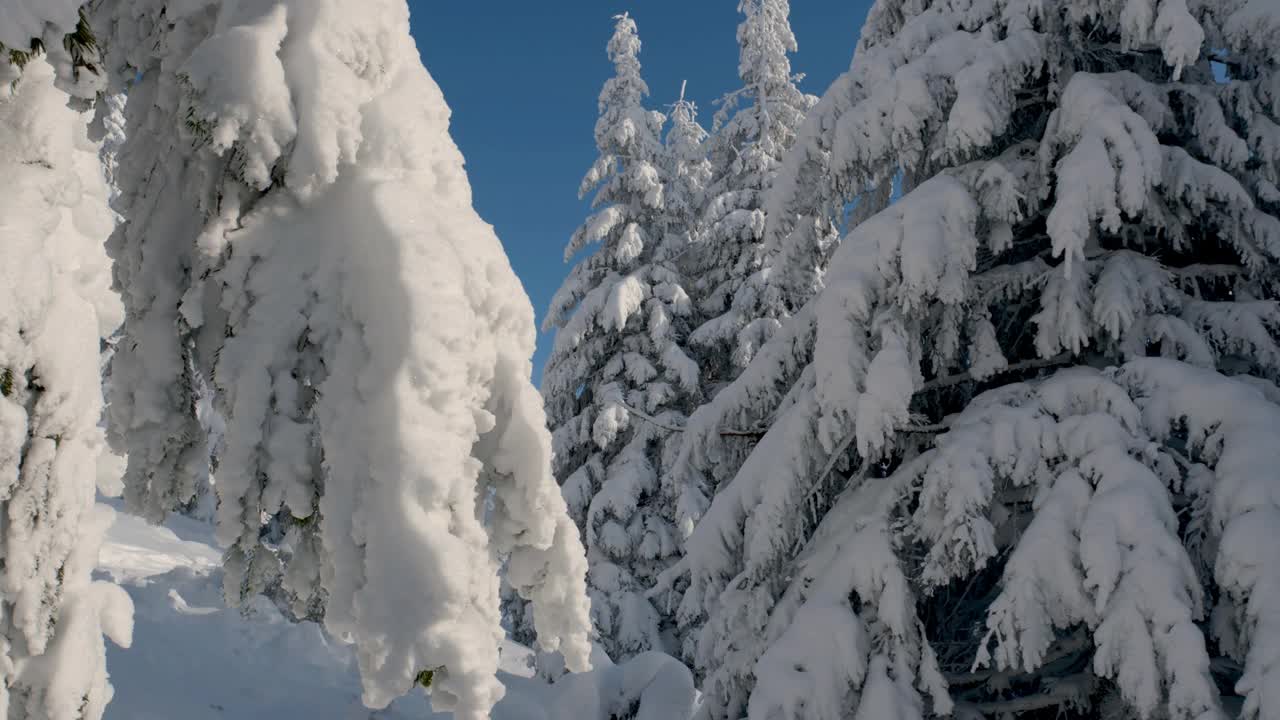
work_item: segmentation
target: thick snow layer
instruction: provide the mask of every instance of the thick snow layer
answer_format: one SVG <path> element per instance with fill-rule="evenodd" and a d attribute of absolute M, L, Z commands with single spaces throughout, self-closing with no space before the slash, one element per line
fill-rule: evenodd
<path fill-rule="evenodd" d="M 403 0 L 352 3 L 335 0 L 254 0 L 171 3 L 131 0 L 106 4 L 99 21 L 115 83 L 130 82 L 124 143 L 118 150 L 119 211 L 126 219 L 110 244 L 129 316 L 112 369 L 112 435 L 130 459 L 124 482 L 126 505 L 156 521 L 191 498 L 208 467 L 208 434 L 193 410 L 209 390 L 226 426 L 218 456 L 218 539 L 228 548 L 223 594 L 238 604 L 278 579 L 300 606 L 322 606 L 327 631 L 356 645 L 366 704 L 378 709 L 412 689 L 420 672 L 434 671 L 433 705 L 471 719 L 484 718 L 503 691 L 495 676 L 501 639 L 498 568 L 505 561 L 512 585 L 531 602 L 540 648 L 563 653 L 573 669 L 585 670 L 590 649 L 585 557 L 551 471 L 551 439 L 530 376 L 535 337 L 532 309 L 492 229 L 475 213 L 461 155 L 449 136 L 449 110 L 440 90 L 422 66 Z M 289 553 L 260 540 L 265 517 L 287 527 Z"/>
<path fill-rule="evenodd" d="M 73 30 L 77 21 L 79 8 L 83 4 L 82 0 L 0 0 L 0 43 L 10 48 L 25 49 L 32 39 L 42 39 L 48 26 L 52 26 L 55 31 L 66 33 Z"/>
<path fill-rule="evenodd" d="M 819 718 L 859 705 L 858 718 L 919 717 L 955 705 L 956 717 L 1073 714 L 1104 686 L 1125 712 L 1094 709 L 1089 716 L 1213 717 L 1243 696 L 1246 719 L 1276 717 L 1275 564 L 1259 547 L 1273 548 L 1275 463 L 1252 433 L 1275 432 L 1240 387 L 1272 393 L 1280 364 L 1277 305 L 1277 87 L 1275 0 L 1105 0 L 1060 3 L 879 0 L 871 10 L 853 64 L 808 114 L 766 197 L 765 262 L 785 290 L 808 274 L 816 218 L 837 217 L 851 228 L 824 269 L 807 334 L 795 315 L 736 380 L 688 419 L 680 467 L 716 483 L 710 506 L 685 545 L 690 582 L 680 620 L 697 631 L 707 718 Z M 985 385 L 1015 393 L 1010 382 L 1059 364 L 1118 365 L 1154 354 L 1185 362 L 1176 371 L 1150 366 L 1151 385 L 1124 402 L 1169 402 L 1175 388 L 1214 388 L 1177 407 L 1218 443 L 1234 433 L 1230 463 L 1193 455 L 1182 469 L 1179 415 L 1156 434 L 1119 415 L 1051 412 L 1009 397 L 982 408 L 968 388 Z M 994 636 L 1011 638 L 994 671 L 1039 676 L 1043 688 L 1015 706 L 1008 678 L 971 672 L 978 643 L 964 616 L 981 617 L 994 595 L 996 563 L 1005 563 Z M 753 450 L 737 450 L 719 437 L 726 428 L 763 430 Z M 910 479 L 886 502 L 871 495 L 885 485 L 883 465 Z M 1207 521 L 1211 470 L 1223 480 L 1212 494 L 1219 529 Z M 873 638 L 866 656 L 850 655 L 861 630 Z M 865 576 L 890 577 L 899 588 L 878 590 Z M 859 628 L 843 613 L 852 591 Z"/>
<path fill-rule="evenodd" d="M 222 568 L 211 525 L 174 515 L 161 527 L 122 513 L 119 501 L 105 501 L 97 509 L 112 520 L 99 556 L 98 575 L 122 583 L 135 604 L 136 618 L 133 647 L 108 652 L 108 665 L 116 694 L 105 715 L 106 720 L 419 720 L 448 720 L 448 713 L 432 713 L 426 695 L 415 691 L 377 712 L 363 707 L 360 674 L 352 647 L 336 641 L 316 623 L 289 623 L 267 599 L 257 598 L 241 610 L 227 609 L 222 601 Z M 608 720 L 611 713 L 640 702 L 640 719 L 681 720 L 690 716 L 695 696 L 689 671 L 673 659 L 652 653 L 617 667 L 598 649 L 592 659 L 599 669 L 583 674 L 566 676 L 553 686 L 533 677 L 531 650 L 505 639 L 501 644 L 498 679 L 507 692 L 491 713 L 492 720 Z"/>
<path fill-rule="evenodd" d="M 112 694 L 103 667 L 103 634 L 128 645 L 130 616 L 127 597 L 115 586 L 89 581 L 100 529 L 93 508 L 97 461 L 106 443 L 97 422 L 102 412 L 98 357 L 99 339 L 120 323 L 120 306 L 109 288 L 108 263 L 102 243 L 113 225 L 96 147 L 87 139 L 84 116 L 67 108 L 67 96 L 55 87 L 55 70 L 43 58 L 32 60 L 0 100 L 0 378 L 0 615 L 0 716 L 15 720 L 97 720 Z"/>
<path fill-rule="evenodd" d="M 188 569 L 192 575 L 207 575 L 221 566 L 222 554 L 212 543 L 212 526 L 183 516 L 174 515 L 165 526 L 152 525 L 141 518 L 123 512 L 123 503 L 113 499 L 100 503 L 100 509 L 105 513 L 109 508 L 110 526 L 98 556 L 98 571 L 117 583 L 140 585 L 149 584 L 151 578 L 182 568 Z"/>

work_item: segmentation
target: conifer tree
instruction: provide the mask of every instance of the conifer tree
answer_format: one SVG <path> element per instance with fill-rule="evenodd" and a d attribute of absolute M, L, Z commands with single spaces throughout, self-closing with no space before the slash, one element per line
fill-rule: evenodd
<path fill-rule="evenodd" d="M 716 117 L 710 147 L 712 171 L 703 221 L 705 230 L 698 239 L 694 292 L 700 323 L 690 340 L 700 350 L 699 358 L 706 384 L 712 391 L 735 377 L 793 308 L 772 280 L 763 242 L 766 221 L 765 200 L 781 159 L 793 142 L 805 113 L 816 99 L 798 90 L 788 55 L 798 47 L 789 24 L 789 0 L 741 0 L 738 9 L 744 16 L 737 33 L 740 50 L 739 75 L 744 87 L 726 97 Z"/>
<path fill-rule="evenodd" d="M 700 629 L 698 661 L 708 718 L 1063 717 L 1280 717 L 1276 655 L 1280 571 L 1270 551 L 1280 539 L 1276 443 L 1264 437 L 1280 418 L 1280 195 L 1275 190 L 1280 168 L 1280 12 L 1259 2 L 924 3 L 882 0 L 873 7 L 852 65 L 811 113 L 768 203 L 795 218 L 820 217 L 836 204 L 857 203 L 862 219 L 837 249 L 818 294 L 773 337 L 739 379 L 689 420 L 680 463 L 685 470 L 727 479 L 686 546 L 689 580 L 681 621 Z M 808 230 L 777 226 L 779 256 L 803 256 Z M 763 434 L 749 455 L 735 449 L 725 429 L 757 426 Z M 893 179 L 902 178 L 902 200 L 885 208 Z"/>
<path fill-rule="evenodd" d="M 190 501 L 209 468 L 209 436 L 197 402 L 208 392 L 226 428 L 217 451 L 217 534 L 226 547 L 224 593 L 233 605 L 274 586 L 300 616 L 322 618 L 330 634 L 354 642 L 367 705 L 380 708 L 413 688 L 428 670 L 433 705 L 467 718 L 485 718 L 504 690 L 495 677 L 501 632 L 497 570 L 505 560 L 508 581 L 531 605 L 539 642 L 579 670 L 589 665 L 585 559 L 550 470 L 550 435 L 529 375 L 534 333 L 532 310 L 492 232 L 475 214 L 460 155 L 448 135 L 449 111 L 409 35 L 408 8 L 402 0 L 359 3 L 283 0 L 243 3 L 118 0 L 97 5 L 93 23 L 105 45 L 112 92 L 127 91 L 125 142 L 117 150 L 118 209 L 124 220 L 108 242 L 127 315 L 110 377 L 112 439 L 127 454 L 126 505 L 154 521 Z"/>
<path fill-rule="evenodd" d="M 682 84 L 680 98 L 671 106 L 670 117 L 671 126 L 666 135 L 662 165 L 666 182 L 663 219 L 670 239 L 662 256 L 687 271 L 696 269 L 696 249 L 703 233 L 702 214 L 705 207 L 713 170 L 708 154 L 710 136 L 698 121 L 696 105 L 685 97 L 686 84 Z"/>
<path fill-rule="evenodd" d="M 685 99 L 683 84 L 681 95 L 671 112 L 671 127 L 667 134 L 665 160 L 667 182 L 665 209 L 663 216 L 668 240 L 664 245 L 663 256 L 671 267 L 689 277 L 698 271 L 697 243 L 706 231 L 701 219 L 713 170 L 708 155 L 709 135 L 698 122 L 696 105 Z M 684 542 L 709 504 L 704 482 L 688 482 L 689 475 L 673 472 L 681 438 L 672 437 L 659 474 L 666 498 L 675 498 L 675 517 L 682 554 Z M 689 661 L 694 657 L 694 636 L 674 621 L 686 584 L 681 580 L 668 584 L 659 576 L 651 592 L 666 616 L 674 619 L 668 622 L 677 639 L 672 650 L 679 649 L 679 656 Z M 690 412 L 706 399 L 704 394 L 698 393 L 690 397 Z M 691 348 L 690 354 L 699 363 L 707 361 Z M 681 329 L 684 337 L 688 336 L 688 322 Z"/>
<path fill-rule="evenodd" d="M 542 388 L 555 441 L 556 475 L 587 546 L 593 619 L 601 642 L 617 661 L 653 649 L 672 650 L 663 636 L 673 623 L 665 602 L 652 603 L 646 596 L 655 579 L 677 556 L 682 538 L 677 524 L 685 502 L 677 488 L 661 481 L 678 445 L 678 431 L 698 394 L 698 368 L 681 347 L 693 309 L 674 260 L 688 238 L 667 216 L 669 200 L 676 212 L 687 214 L 696 201 L 696 169 L 678 178 L 669 197 L 667 173 L 673 166 L 662 142 L 663 114 L 642 107 L 648 89 L 640 74 L 639 41 L 634 20 L 622 14 L 607 48 L 616 73 L 601 90 L 595 136 L 600 155 L 581 185 L 582 195 L 594 191 L 593 213 L 573 235 L 564 253 L 567 261 L 593 243 L 600 247 L 576 263 L 552 302 L 543 329 L 557 328 L 556 340 L 545 371 Z M 677 106 L 674 146 L 681 154 L 696 136 L 690 107 Z"/>
<path fill-rule="evenodd" d="M 41 43 L 22 59 L 21 73 L 11 65 L 12 55 L 0 56 L 0 76 L 7 76 L 0 104 L 0 373 L 0 715 L 10 720 L 100 720 L 112 693 L 105 667 L 104 635 L 126 648 L 132 636 L 132 604 L 127 594 L 115 584 L 92 581 L 102 534 L 110 519 L 95 512 L 95 482 L 106 441 L 97 423 L 103 409 L 98 358 L 99 343 L 121 323 L 120 302 L 109 289 L 109 264 L 102 243 L 113 225 L 96 148 L 86 137 L 87 116 L 68 107 L 67 84 Z M 24 30 L 55 39 L 77 22 L 73 6 L 61 30 L 52 16 L 41 18 L 48 25 Z M 20 22 L 7 23 L 5 9 L 0 7 L 0 35 L 23 27 Z"/>

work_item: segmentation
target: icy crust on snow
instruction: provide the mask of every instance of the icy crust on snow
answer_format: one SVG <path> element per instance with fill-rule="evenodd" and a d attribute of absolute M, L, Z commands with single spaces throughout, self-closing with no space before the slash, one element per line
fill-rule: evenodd
<path fill-rule="evenodd" d="M 550 469 L 550 439 L 529 375 L 534 339 L 532 312 L 494 233 L 474 212 L 460 154 L 448 136 L 448 109 L 409 36 L 407 7 L 397 0 L 364 3 L 249 0 L 216 4 L 117 3 L 106 18 L 109 68 L 134 82 L 126 110 L 128 140 L 118 153 L 122 213 L 130 219 L 111 242 L 130 318 L 112 373 L 114 433 L 131 458 L 124 493 L 130 508 L 156 519 L 190 498 L 208 463 L 207 430 L 193 413 L 205 382 L 226 423 L 218 470 L 218 539 L 227 547 L 226 598 L 238 604 L 278 578 L 301 612 L 322 604 L 326 629 L 355 645 L 368 706 L 380 708 L 411 689 L 419 672 L 434 670 L 433 705 L 464 718 L 484 718 L 503 692 L 495 677 L 499 648 L 498 567 L 505 562 L 516 590 L 533 601 L 541 646 L 562 651 L 575 671 L 587 668 L 586 562 Z M 281 515 L 287 531 L 282 552 L 259 537 L 264 518 Z"/>
<path fill-rule="evenodd" d="M 55 70 L 42 59 L 32 59 L 7 98 L 0 98 L 0 243 L 6 255 L 0 266 L 0 483 L 0 556 L 4 569 L 0 576 L 0 715 L 15 720 L 97 720 L 113 694 L 105 670 L 104 635 L 127 647 L 132 633 L 129 597 L 112 584 L 90 581 L 104 524 L 93 508 L 98 460 L 106 445 L 97 423 L 102 407 L 98 360 L 99 342 L 121 322 L 119 302 L 109 289 L 108 261 L 102 243 L 113 225 L 96 147 L 86 138 L 86 117 L 67 108 L 67 96 L 55 87 Z"/>

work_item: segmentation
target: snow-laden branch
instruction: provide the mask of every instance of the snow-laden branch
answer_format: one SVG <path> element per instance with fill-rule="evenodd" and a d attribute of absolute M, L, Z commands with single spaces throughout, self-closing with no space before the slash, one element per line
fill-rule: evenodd
<path fill-rule="evenodd" d="M 28 59 L 19 78 L 4 80 L 0 98 L 0 301 L 0 533 L 0 609 L 0 717 L 39 720 L 99 720 L 111 696 L 104 637 L 125 648 L 131 644 L 133 604 L 123 588 L 93 579 L 101 537 L 111 519 L 95 506 L 95 480 L 104 481 L 104 490 L 117 482 L 99 424 L 102 408 L 98 342 L 117 327 L 122 317 L 119 299 L 110 289 L 110 267 L 102 245 L 113 224 L 96 146 L 86 136 L 88 117 L 69 108 L 53 66 L 40 55 Z M 23 14 L 0 2 L 0 41 L 11 42 L 7 33 L 40 31 L 44 24 L 26 25 L 22 21 L 56 9 L 58 4 L 32 3 Z M 7 58 L 0 57 L 0 78 L 10 69 Z M 69 21 L 74 24 L 75 6 L 69 6 Z"/>
<path fill-rule="evenodd" d="M 271 586 L 302 611 L 320 606 L 327 630 L 354 643 L 367 705 L 381 707 L 414 688 L 419 673 L 433 669 L 432 703 L 463 718 L 486 718 L 504 690 L 495 676 L 502 631 L 498 589 L 500 564 L 515 590 L 530 601 L 541 647 L 562 652 L 571 669 L 586 669 L 590 649 L 585 556 L 551 471 L 551 441 L 539 398 L 529 379 L 535 333 L 531 308 L 492 229 L 476 215 L 461 155 L 449 136 L 449 109 L 414 45 L 404 0 L 353 3 L 276 0 L 252 3 L 188 2 L 180 13 L 164 0 L 115 0 L 99 4 L 95 21 L 117 91 L 128 85 L 126 143 L 118 151 L 121 225 L 108 243 L 128 314 L 111 373 L 111 428 L 131 464 L 125 479 L 127 504 L 155 519 L 191 498 L 198 479 L 208 472 L 207 430 L 196 418 L 197 399 L 207 391 L 226 426 L 218 468 L 218 538 L 228 547 L 224 591 L 232 604 Z M 263 536 L 264 517 L 287 534 L 285 543 Z"/>
<path fill-rule="evenodd" d="M 1075 361 L 1075 356 L 1070 353 L 1062 353 L 1050 358 L 1040 358 L 1009 364 L 997 372 L 979 379 L 974 377 L 972 370 L 936 378 L 926 381 L 916 390 L 917 394 L 950 387 L 968 382 L 985 382 L 996 377 L 1028 371 L 1062 366 L 1070 364 Z"/>

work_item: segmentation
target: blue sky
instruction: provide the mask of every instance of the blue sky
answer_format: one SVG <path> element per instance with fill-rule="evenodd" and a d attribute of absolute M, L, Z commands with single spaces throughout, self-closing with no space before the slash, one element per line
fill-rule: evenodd
<path fill-rule="evenodd" d="M 576 198 L 579 181 L 595 157 L 593 136 L 598 92 L 611 70 L 605 51 L 614 15 L 628 10 L 639 26 L 645 79 L 651 88 L 650 106 L 660 109 L 677 99 L 682 80 L 688 80 L 687 96 L 699 104 L 701 121 L 709 128 L 716 98 L 737 87 L 737 0 L 558 0 L 550 4 L 517 0 L 410 0 L 413 32 L 428 69 L 442 88 L 453 111 L 452 134 L 465 156 L 476 207 L 483 218 L 495 226 L 540 318 L 569 267 L 562 260 L 563 245 L 589 209 Z M 801 88 L 818 95 L 847 67 L 871 0 L 792 0 L 792 24 L 800 46 L 792 68 L 807 75 Z M 553 335 L 541 334 L 533 373 L 537 382 Z"/>

